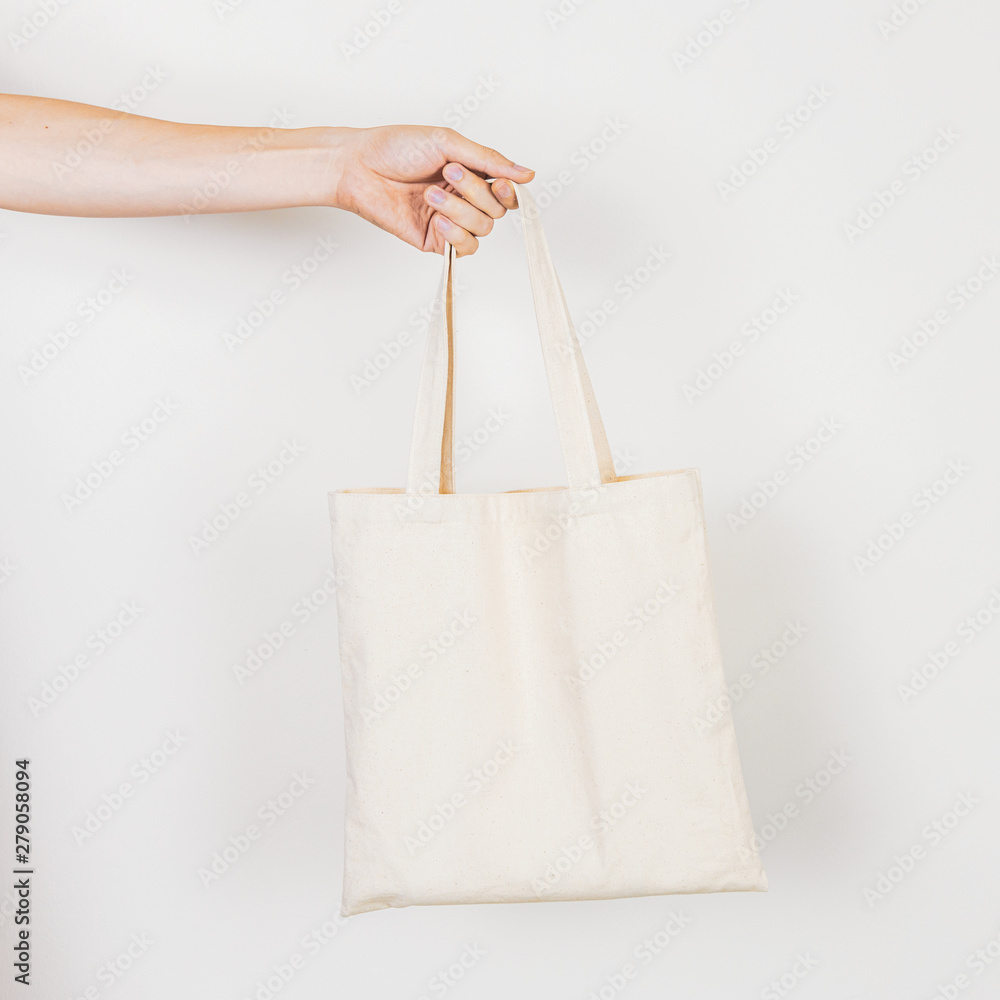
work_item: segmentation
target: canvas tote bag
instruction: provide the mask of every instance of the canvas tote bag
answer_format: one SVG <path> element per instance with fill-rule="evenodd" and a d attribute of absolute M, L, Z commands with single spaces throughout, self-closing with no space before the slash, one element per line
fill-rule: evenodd
<path fill-rule="evenodd" d="M 617 477 L 579 344 L 531 194 L 516 184 L 540 340 L 569 485 L 484 494 L 454 492 L 452 249 L 449 245 L 421 371 L 405 488 L 344 489 L 329 493 L 344 707 L 347 778 L 343 915 L 406 905 L 588 899 L 765 888 L 730 714 L 702 733 L 693 725 L 725 692 L 707 555 L 699 472 L 695 468 Z"/>

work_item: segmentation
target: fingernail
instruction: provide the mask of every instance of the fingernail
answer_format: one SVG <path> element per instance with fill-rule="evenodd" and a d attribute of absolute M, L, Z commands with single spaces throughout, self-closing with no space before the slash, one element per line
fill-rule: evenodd
<path fill-rule="evenodd" d="M 460 181 L 464 175 L 462 168 L 455 164 L 450 164 L 444 168 L 443 173 L 446 178 L 451 181 Z"/>
<path fill-rule="evenodd" d="M 511 186 L 505 180 L 497 184 L 497 192 L 503 197 L 511 197 L 513 193 Z"/>
<path fill-rule="evenodd" d="M 446 194 L 441 188 L 431 186 L 428 190 L 428 197 L 430 201 L 436 204 L 442 204 L 446 198 Z"/>
<path fill-rule="evenodd" d="M 452 228 L 452 224 L 449 220 L 442 216 L 438 216 L 436 221 L 439 229 L 446 231 L 450 230 Z"/>
<path fill-rule="evenodd" d="M 518 164 L 514 164 L 513 169 L 523 172 L 532 172 L 532 168 L 529 168 Z"/>

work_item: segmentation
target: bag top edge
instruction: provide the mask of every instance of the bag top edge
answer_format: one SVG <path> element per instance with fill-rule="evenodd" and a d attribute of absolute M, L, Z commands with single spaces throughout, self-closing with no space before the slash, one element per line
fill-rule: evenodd
<path fill-rule="evenodd" d="M 695 467 L 640 473 L 616 477 L 612 482 L 600 484 L 598 486 L 577 488 L 577 491 L 612 486 L 617 484 L 641 479 L 691 474 L 700 475 L 700 469 Z M 551 486 L 526 488 L 490 493 L 478 493 L 458 492 L 451 494 L 434 494 L 441 496 L 484 497 L 500 497 L 515 496 L 527 493 L 554 492 L 572 492 L 573 488 L 566 486 Z M 406 488 L 390 487 L 355 487 L 328 491 L 328 496 L 348 494 L 378 495 L 376 494 L 406 495 Z"/>

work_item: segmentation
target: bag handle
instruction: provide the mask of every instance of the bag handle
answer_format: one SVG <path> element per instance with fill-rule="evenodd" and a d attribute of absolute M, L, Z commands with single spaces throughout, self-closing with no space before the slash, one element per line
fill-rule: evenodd
<path fill-rule="evenodd" d="M 539 219 L 540 212 L 526 185 L 508 181 L 515 191 L 521 216 L 533 299 L 550 394 L 570 488 L 582 488 L 615 481 L 617 474 L 580 346 Z M 453 282 L 455 250 L 449 243 L 444 255 L 444 267 L 430 323 L 418 389 L 415 418 L 410 449 L 406 493 L 454 493 L 453 385 L 454 377 L 454 347 Z"/>

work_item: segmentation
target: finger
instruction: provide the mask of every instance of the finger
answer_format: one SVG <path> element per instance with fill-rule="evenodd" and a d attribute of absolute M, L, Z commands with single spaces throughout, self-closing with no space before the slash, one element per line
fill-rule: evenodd
<path fill-rule="evenodd" d="M 435 215 L 432 219 L 432 224 L 440 236 L 447 242 L 455 246 L 457 257 L 473 254 L 478 248 L 479 242 L 474 236 L 442 215 Z"/>
<path fill-rule="evenodd" d="M 423 196 L 429 205 L 457 225 L 477 236 L 486 236 L 493 228 L 493 219 L 462 198 L 435 185 L 426 188 Z"/>
<path fill-rule="evenodd" d="M 532 169 L 517 164 L 496 150 L 472 141 L 451 128 L 444 130 L 442 149 L 450 159 L 460 162 L 469 168 L 486 176 L 510 178 L 518 182 L 529 182 L 535 173 Z"/>
<path fill-rule="evenodd" d="M 465 200 L 493 219 L 498 219 L 505 214 L 506 209 L 493 195 L 490 185 L 476 174 L 457 163 L 448 163 L 443 169 L 443 176 Z"/>
<path fill-rule="evenodd" d="M 491 188 L 495 196 L 505 209 L 512 210 L 516 209 L 518 206 L 516 195 L 510 182 L 505 179 L 500 179 L 492 181 Z"/>

